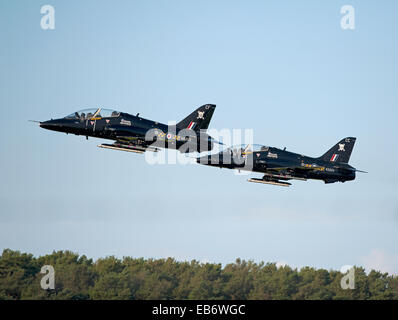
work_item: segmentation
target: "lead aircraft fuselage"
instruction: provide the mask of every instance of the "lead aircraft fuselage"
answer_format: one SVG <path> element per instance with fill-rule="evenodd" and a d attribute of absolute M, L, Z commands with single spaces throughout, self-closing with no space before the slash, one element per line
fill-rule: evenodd
<path fill-rule="evenodd" d="M 215 109 L 215 105 L 208 104 L 201 107 L 196 110 L 186 118 L 175 125 L 168 125 L 139 117 L 139 116 L 107 109 L 88 109 L 76 112 L 66 117 L 42 122 L 38 124 L 45 129 L 83 136 L 113 140 L 116 142 L 112 145 L 104 144 L 100 145 L 100 147 L 136 152 L 155 151 L 160 147 L 165 148 L 173 148 L 183 152 L 205 151 L 213 149 L 213 139 L 205 133 Z"/>

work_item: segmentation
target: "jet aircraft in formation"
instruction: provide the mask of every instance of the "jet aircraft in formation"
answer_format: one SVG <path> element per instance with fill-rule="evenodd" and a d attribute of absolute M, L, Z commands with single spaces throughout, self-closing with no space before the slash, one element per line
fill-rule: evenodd
<path fill-rule="evenodd" d="M 184 153 L 212 151 L 215 143 L 219 143 L 206 133 L 211 119 L 216 107 L 214 104 L 207 104 L 200 107 L 175 125 L 168 125 L 143 118 L 139 116 L 113 110 L 100 108 L 77 111 L 63 118 L 53 119 L 39 123 L 41 128 L 77 135 L 113 140 L 113 144 L 101 144 L 97 147 L 140 153 L 151 151 L 157 152 L 161 148 L 172 148 Z M 263 174 L 263 178 L 252 178 L 247 181 L 251 182 L 284 186 L 290 186 L 289 180 L 300 180 L 305 181 L 309 179 L 321 180 L 327 183 L 344 182 L 354 180 L 357 172 L 365 172 L 356 169 L 348 164 L 356 139 L 348 136 L 340 141 L 320 157 L 310 157 L 273 147 L 256 145 L 235 146 L 214 154 L 209 154 L 196 158 L 197 162 L 204 165 L 231 169 L 244 170 Z"/>

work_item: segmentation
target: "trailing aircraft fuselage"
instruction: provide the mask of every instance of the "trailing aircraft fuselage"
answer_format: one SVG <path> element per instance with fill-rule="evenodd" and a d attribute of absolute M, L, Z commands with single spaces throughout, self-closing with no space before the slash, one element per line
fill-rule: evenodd
<path fill-rule="evenodd" d="M 273 147 L 250 145 L 232 148 L 223 151 L 219 153 L 198 158 L 197 162 L 201 164 L 223 168 L 235 169 L 263 173 L 264 175 L 262 179 L 249 179 L 249 182 L 253 182 L 271 184 L 285 186 L 289 186 L 288 180 L 304 180 L 311 179 L 322 180 L 326 183 L 343 182 L 354 180 L 356 169 L 349 165 L 348 161 L 355 143 L 355 138 L 349 137 L 342 140 L 322 156 L 317 158 L 302 155 Z"/>

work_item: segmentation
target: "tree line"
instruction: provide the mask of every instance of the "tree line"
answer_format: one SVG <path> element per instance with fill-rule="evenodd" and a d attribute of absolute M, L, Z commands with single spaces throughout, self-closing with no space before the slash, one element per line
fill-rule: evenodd
<path fill-rule="evenodd" d="M 373 270 L 367 274 L 363 267 L 355 267 L 355 289 L 341 289 L 341 279 L 345 275 L 338 271 L 306 267 L 297 270 L 288 266 L 277 267 L 275 263 L 258 263 L 238 259 L 234 262 L 224 266 L 214 263 L 201 263 L 197 261 L 181 262 L 172 258 L 162 259 L 149 259 L 125 257 L 121 259 L 111 256 L 94 261 L 71 251 L 59 251 L 43 256 L 35 257 L 31 254 L 5 249 L 0 258 L 0 299 L 200 299 L 262 299 L 313 299 L 317 300 L 332 299 L 364 300 L 371 299 L 398 299 L 398 277 Z M 55 271 L 55 289 L 42 289 L 40 284 L 43 276 L 40 272 L 43 265 L 52 265 Z"/>

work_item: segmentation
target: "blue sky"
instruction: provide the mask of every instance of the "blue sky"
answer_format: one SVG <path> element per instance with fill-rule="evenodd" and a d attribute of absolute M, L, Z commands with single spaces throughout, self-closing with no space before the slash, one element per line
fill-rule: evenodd
<path fill-rule="evenodd" d="M 397 2 L 391 1 L 34 1 L 0 2 L 0 75 L 2 122 L 0 127 L 2 180 L 0 187 L 0 247 L 31 252 L 37 255 L 68 249 L 96 258 L 108 255 L 161 258 L 171 256 L 177 259 L 227 263 L 239 258 L 270 262 L 282 261 L 294 267 L 309 266 L 338 269 L 345 265 L 360 265 L 398 273 L 398 252 L 397 135 Z M 370 174 L 360 174 L 354 182 L 325 185 L 320 181 L 296 182 L 290 189 L 246 183 L 247 176 L 236 176 L 233 172 L 196 165 L 149 165 L 143 156 L 96 148 L 101 141 L 41 130 L 27 119 L 43 120 L 64 116 L 82 108 L 105 106 L 163 122 L 180 120 L 205 102 L 218 104 L 210 126 L 215 129 L 231 128 L 254 129 L 254 142 L 288 149 L 311 156 L 319 156 L 343 137 L 356 136 L 357 141 L 350 163 Z M 340 8 L 346 4 L 355 6 L 356 30 L 342 30 Z M 40 9 L 45 3 L 55 7 L 55 30 L 42 30 Z"/>

